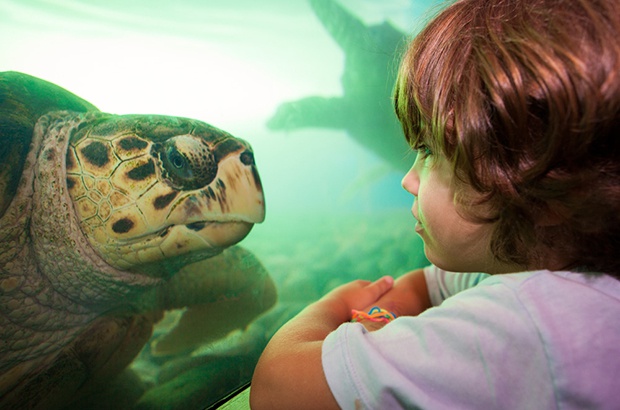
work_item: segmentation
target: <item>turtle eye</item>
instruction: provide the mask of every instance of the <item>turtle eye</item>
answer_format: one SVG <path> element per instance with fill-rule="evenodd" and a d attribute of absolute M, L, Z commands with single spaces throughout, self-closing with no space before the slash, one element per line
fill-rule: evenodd
<path fill-rule="evenodd" d="M 187 161 L 184 156 L 180 153 L 178 151 L 176 148 L 177 147 L 173 147 L 169 150 L 168 155 L 168 161 L 177 169 L 182 169 L 187 167 Z"/>
<path fill-rule="evenodd" d="M 153 147 L 154 151 L 161 161 L 162 171 L 162 175 L 170 185 L 177 189 L 189 190 L 203 188 L 214 180 L 218 169 L 214 156 L 210 149 L 201 139 L 188 135 L 181 135 L 170 138 L 162 144 Z"/>
<path fill-rule="evenodd" d="M 185 180 L 192 179 L 194 174 L 192 165 L 186 155 L 178 149 L 178 147 L 174 144 L 170 144 L 164 149 L 163 164 L 168 174 L 168 176 L 174 180 Z"/>

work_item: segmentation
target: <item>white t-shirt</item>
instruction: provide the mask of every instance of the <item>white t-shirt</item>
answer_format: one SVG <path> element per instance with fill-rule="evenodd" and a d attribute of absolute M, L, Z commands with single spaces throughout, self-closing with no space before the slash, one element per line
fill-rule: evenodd
<path fill-rule="evenodd" d="M 490 276 L 479 274 L 453 274 L 430 266 L 425 272 L 433 307 L 416 317 L 400 317 L 376 332 L 367 332 L 360 323 L 345 323 L 327 337 L 323 345 L 322 362 L 327 381 L 340 406 L 345 409 L 383 409 L 402 408 L 449 409 L 620 409 L 620 281 L 606 275 L 588 276 L 579 273 L 540 271 Z"/>

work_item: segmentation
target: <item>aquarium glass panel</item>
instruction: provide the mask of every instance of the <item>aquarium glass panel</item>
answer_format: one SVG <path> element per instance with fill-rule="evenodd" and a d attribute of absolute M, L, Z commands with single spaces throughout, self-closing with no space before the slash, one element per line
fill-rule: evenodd
<path fill-rule="evenodd" d="M 156 159 L 147 162 L 130 157 L 145 144 L 129 137 L 147 128 L 159 133 L 156 125 L 127 126 L 128 131 L 108 146 L 76 143 L 63 173 L 78 165 L 102 169 L 110 163 L 90 159 L 112 147 L 120 171 L 91 177 L 79 173 L 80 185 L 96 187 L 98 193 L 69 203 L 67 214 L 92 212 L 104 222 L 108 211 L 126 208 L 127 216 L 111 224 L 113 244 L 99 249 L 82 266 L 107 264 L 138 223 L 150 230 L 150 210 L 123 205 L 130 197 L 161 210 L 196 186 L 219 178 L 220 186 L 182 203 L 186 217 L 203 198 L 222 214 L 228 212 L 233 197 L 243 197 L 246 189 L 263 190 L 266 214 L 238 244 L 211 259 L 206 253 L 187 261 L 183 255 L 152 263 L 153 255 L 169 252 L 147 244 L 133 263 L 113 265 L 129 283 L 136 274 L 151 281 L 132 284 L 124 297 L 101 297 L 109 288 L 84 286 L 84 298 L 68 297 L 50 281 L 48 305 L 33 296 L 38 312 L 45 315 L 50 338 L 41 338 L 40 322 L 31 325 L 33 337 L 15 331 L 6 338 L 30 345 L 28 353 L 15 353 L 0 343 L 0 394 L 18 401 L 39 397 L 51 406 L 80 408 L 201 409 L 218 405 L 249 382 L 257 359 L 272 334 L 290 317 L 335 287 L 357 278 L 373 280 L 387 274 L 397 276 L 427 264 L 411 212 L 412 198 L 399 184 L 416 157 L 408 146 L 393 111 L 391 94 L 400 56 L 409 40 L 440 5 L 435 0 L 136 0 L 3 0 L 0 4 L 0 71 L 20 71 L 63 87 L 107 114 L 152 114 L 190 118 L 205 122 L 250 143 L 253 153 L 228 145 L 206 153 L 191 135 L 193 127 L 173 139 L 150 142 L 146 154 Z M 220 167 L 231 152 L 244 165 L 258 171 L 240 183 L 207 173 L 193 179 L 198 170 L 184 167 L 183 161 L 214 161 Z M 13 312 L 27 302 L 10 294 L 16 283 L 47 277 L 40 267 L 1 283 L 3 312 Z M 71 249 L 87 233 L 51 226 L 45 232 L 59 233 L 56 241 Z M 193 217 L 184 222 L 188 238 L 212 225 L 214 229 L 233 229 Z M 28 171 L 30 162 L 12 161 L 28 152 L 24 147 L 2 163 L 2 178 L 19 163 Z M 132 180 L 113 202 L 109 183 L 123 173 Z M 159 217 L 164 237 L 182 205 Z M 69 325 L 61 312 L 90 312 L 87 318 Z M 151 197 L 157 178 L 171 188 Z M 202 245 L 181 235 L 176 247 Z M 69 278 L 79 288 L 84 270 Z M 35 104 L 44 96 L 34 94 L 22 98 Z M 76 359 L 67 352 L 84 352 L 88 359 Z M 112 128 L 101 124 L 96 132 L 106 135 Z M 20 390 L 24 383 L 35 387 Z"/>

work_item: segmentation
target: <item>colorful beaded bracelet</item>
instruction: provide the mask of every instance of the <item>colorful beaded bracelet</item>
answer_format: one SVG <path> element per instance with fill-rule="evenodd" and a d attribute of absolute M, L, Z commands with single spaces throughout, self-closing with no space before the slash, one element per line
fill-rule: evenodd
<path fill-rule="evenodd" d="M 368 320 L 368 321 L 388 323 L 393 320 L 397 317 L 394 313 L 388 311 L 377 306 L 372 307 L 368 313 L 364 312 L 365 311 L 352 310 L 352 317 L 351 322 L 358 322 L 364 320 Z"/>

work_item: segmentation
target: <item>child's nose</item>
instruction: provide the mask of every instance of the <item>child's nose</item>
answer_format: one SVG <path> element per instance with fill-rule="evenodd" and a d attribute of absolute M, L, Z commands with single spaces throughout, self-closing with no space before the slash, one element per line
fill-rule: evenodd
<path fill-rule="evenodd" d="M 416 167 L 412 165 L 412 167 L 408 172 L 403 178 L 401 182 L 402 187 L 408 192 L 417 197 L 419 185 L 419 178 L 417 172 L 414 168 Z"/>

